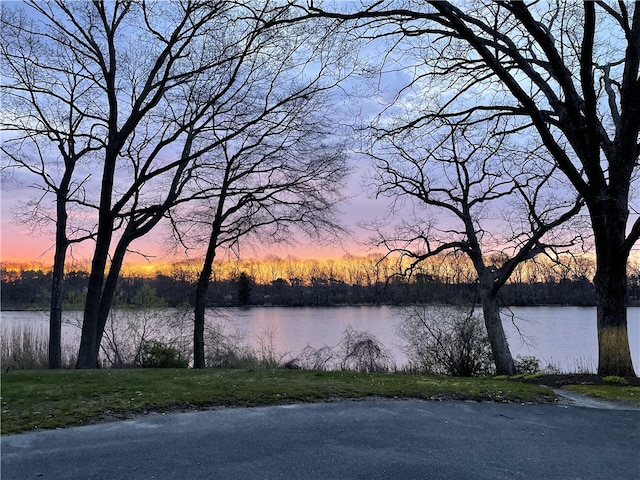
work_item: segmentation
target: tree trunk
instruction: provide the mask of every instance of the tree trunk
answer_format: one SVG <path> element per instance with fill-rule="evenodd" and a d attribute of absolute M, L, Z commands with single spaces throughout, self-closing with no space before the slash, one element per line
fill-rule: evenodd
<path fill-rule="evenodd" d="M 594 279 L 597 304 L 598 350 L 598 375 L 635 376 L 630 350 L 627 328 L 627 254 L 624 247 L 625 235 L 626 215 L 622 215 L 612 199 L 603 207 L 601 202 L 591 213 L 596 242 L 596 273 Z"/>
<path fill-rule="evenodd" d="M 513 375 L 516 373 L 513 359 L 504 330 L 500 314 L 500 304 L 495 291 L 489 287 L 480 286 L 480 294 L 485 324 L 491 348 L 497 375 Z"/>
<path fill-rule="evenodd" d="M 205 312 L 207 296 L 213 263 L 218 245 L 218 240 L 222 226 L 224 216 L 223 212 L 226 195 L 227 185 L 229 170 L 227 169 L 222 191 L 218 200 L 218 204 L 212 227 L 207 249 L 203 263 L 203 267 L 200 273 L 196 289 L 194 313 L 194 368 L 206 368 L 205 353 L 204 335 L 205 319 Z"/>
<path fill-rule="evenodd" d="M 194 315 L 194 334 L 193 338 L 194 344 L 194 362 L 193 367 L 200 369 L 206 367 L 204 338 L 205 316 L 206 301 L 210 278 L 212 271 L 212 264 L 215 257 L 215 248 L 210 242 L 202 269 L 199 276 L 196 289 Z"/>
<path fill-rule="evenodd" d="M 62 351 L 61 347 L 62 339 L 62 315 L 64 291 L 64 272 L 66 256 L 68 245 L 66 234 L 66 221 L 62 222 L 58 216 L 58 222 L 56 226 L 56 243 L 52 273 L 51 296 L 49 326 L 48 367 L 51 369 L 58 369 L 62 367 Z"/>
<path fill-rule="evenodd" d="M 99 353 L 104 332 L 117 288 L 117 284 L 119 276 L 126 252 L 130 241 L 126 241 L 121 238 L 113 254 L 110 266 L 109 272 L 103 286 L 98 315 L 96 338 L 96 357 Z"/>
<path fill-rule="evenodd" d="M 93 369 L 98 367 L 98 348 L 97 344 L 99 315 L 100 305 L 104 283 L 104 276 L 111 242 L 113 223 L 110 219 L 101 219 L 101 227 L 98 232 L 88 285 L 82 327 L 80 346 L 76 365 L 78 369 Z"/>
<path fill-rule="evenodd" d="M 53 369 L 58 369 L 62 367 L 62 316 L 64 293 L 64 272 L 69 241 L 67 237 L 67 231 L 68 215 L 66 210 L 70 184 L 73 171 L 73 163 L 65 163 L 65 170 L 59 187 L 56 193 L 56 214 L 55 247 L 54 259 L 52 273 L 49 331 L 48 360 L 48 368 Z"/>
<path fill-rule="evenodd" d="M 199 369 L 206 367 L 205 357 L 204 334 L 206 298 L 209 282 L 208 277 L 205 281 L 204 276 L 207 273 L 203 270 L 199 278 L 196 290 L 194 314 L 194 334 L 193 338 L 194 358 L 194 362 L 193 367 Z"/>
<path fill-rule="evenodd" d="M 96 242 L 92 260 L 84 312 L 81 338 L 76 367 L 80 369 L 89 369 L 98 368 L 98 348 L 96 344 L 98 336 L 98 318 L 106 267 L 112 240 L 115 220 L 111 209 L 116 163 L 120 143 L 117 133 L 117 109 L 115 100 L 110 102 L 110 110 L 109 121 L 110 125 L 109 142 L 106 153 L 100 192 L 100 203 L 98 215 L 98 226 L 95 238 Z M 113 82 L 110 78 L 108 83 Z"/>

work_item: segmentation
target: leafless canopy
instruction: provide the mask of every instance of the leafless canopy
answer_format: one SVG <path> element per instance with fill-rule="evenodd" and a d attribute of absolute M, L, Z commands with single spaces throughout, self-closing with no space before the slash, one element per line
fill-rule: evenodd
<path fill-rule="evenodd" d="M 629 255 L 640 237 L 640 219 L 636 199 L 640 148 L 640 11 L 635 2 L 548 2 L 492 1 L 454 2 L 437 1 L 421 2 L 384 0 L 344 6 L 343 11 L 332 11 L 324 4 L 309 3 L 310 11 L 319 16 L 341 19 L 372 39 L 387 39 L 383 65 L 394 71 L 409 71 L 408 80 L 393 102 L 393 107 L 417 106 L 414 117 L 398 127 L 407 129 L 441 120 L 460 127 L 490 122 L 499 126 L 498 134 L 517 139 L 532 152 L 542 146 L 549 158 L 584 202 L 589 215 L 597 260 L 597 272 L 594 279 L 598 306 L 599 374 L 634 375 L 627 335 L 627 289 L 626 268 Z"/>

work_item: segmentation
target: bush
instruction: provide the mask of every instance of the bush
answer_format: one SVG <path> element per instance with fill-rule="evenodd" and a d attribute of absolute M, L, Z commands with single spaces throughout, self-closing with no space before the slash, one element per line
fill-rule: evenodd
<path fill-rule="evenodd" d="M 225 323 L 228 327 L 232 322 L 227 319 L 228 321 L 214 322 L 207 320 L 205 327 L 205 356 L 206 366 L 210 368 L 256 368 L 259 362 L 257 356 L 253 350 L 245 344 L 243 333 L 238 330 L 227 331 L 224 326 Z"/>
<path fill-rule="evenodd" d="M 333 366 L 336 354 L 332 348 L 326 345 L 317 349 L 307 345 L 300 354 L 300 355 L 291 361 L 300 368 L 311 370 L 331 370 L 335 369 Z"/>
<path fill-rule="evenodd" d="M 142 308 L 126 308 L 122 309 L 112 309 L 106 324 L 101 345 L 101 361 L 104 367 L 121 368 L 140 367 L 143 356 L 143 346 L 152 342 L 157 342 L 161 344 L 170 345 L 180 352 L 185 352 L 189 351 L 191 336 L 189 312 L 180 310 L 172 311 L 166 311 L 162 309 Z M 78 320 L 78 329 L 81 325 L 81 320 Z"/>
<path fill-rule="evenodd" d="M 371 373 L 380 373 L 387 372 L 393 369 L 393 360 L 390 354 L 370 332 L 359 332 L 349 327 L 344 331 L 342 341 L 338 346 L 338 355 L 341 359 L 340 364 L 340 369 Z"/>
<path fill-rule="evenodd" d="M 531 356 L 520 356 L 518 355 L 514 361 L 516 373 L 519 374 L 533 374 L 537 373 L 541 371 L 540 367 L 540 363 L 537 357 Z"/>
<path fill-rule="evenodd" d="M 401 317 L 399 333 L 408 343 L 405 350 L 410 361 L 414 368 L 424 373 L 455 376 L 480 376 L 492 374 L 492 361 L 490 347 L 482 317 L 468 312 L 459 307 L 428 307 L 414 306 L 405 310 Z"/>
<path fill-rule="evenodd" d="M 284 366 L 288 368 L 301 368 L 311 370 L 322 370 L 329 371 L 336 370 L 355 371 L 369 373 L 384 373 L 396 370 L 396 366 L 392 354 L 369 332 L 356 331 L 352 327 L 348 327 L 343 333 L 341 341 L 338 345 L 331 347 L 326 345 L 319 348 L 314 348 L 309 345 L 296 357 L 290 360 Z"/>
<path fill-rule="evenodd" d="M 628 383 L 626 379 L 622 377 L 616 376 L 605 376 L 607 377 L 603 377 L 603 381 L 608 384 L 612 385 L 616 385 L 623 386 L 628 385 Z"/>
<path fill-rule="evenodd" d="M 188 359 L 182 356 L 181 352 L 177 348 L 166 345 L 158 341 L 145 341 L 142 346 L 141 353 L 140 363 L 143 368 L 188 368 Z"/>

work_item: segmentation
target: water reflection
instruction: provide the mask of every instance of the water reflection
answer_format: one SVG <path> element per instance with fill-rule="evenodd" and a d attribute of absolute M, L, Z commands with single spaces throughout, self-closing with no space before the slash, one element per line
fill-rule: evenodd
<path fill-rule="evenodd" d="M 304 307 L 294 308 L 274 307 L 234 308 L 223 311 L 208 310 L 207 314 L 210 319 L 221 322 L 229 329 L 240 331 L 246 342 L 257 348 L 266 343 L 279 354 L 294 356 L 298 354 L 308 345 L 316 349 L 325 346 L 334 347 L 340 343 L 344 331 L 348 328 L 371 333 L 393 356 L 399 368 L 406 364 L 406 356 L 403 351 L 403 341 L 397 334 L 399 308 L 386 306 L 356 306 L 352 307 Z M 551 364 L 560 369 L 572 371 L 581 370 L 595 371 L 597 364 L 596 310 L 592 307 L 569 307 L 543 306 L 539 307 L 515 307 L 504 314 L 503 321 L 513 355 L 534 356 L 540 359 L 542 367 Z M 47 335 L 48 316 L 46 312 L 25 312 L 3 311 L 2 316 L 2 330 L 16 326 L 30 325 Z M 628 329 L 632 357 L 636 371 L 640 374 L 640 307 L 629 308 Z M 76 342 L 80 332 L 69 323 L 77 323 L 81 312 L 65 312 L 66 324 L 63 329 L 65 341 Z M 155 311 L 157 315 L 175 316 L 184 312 L 168 309 L 161 312 Z M 118 315 L 126 315 L 126 311 L 120 311 Z"/>

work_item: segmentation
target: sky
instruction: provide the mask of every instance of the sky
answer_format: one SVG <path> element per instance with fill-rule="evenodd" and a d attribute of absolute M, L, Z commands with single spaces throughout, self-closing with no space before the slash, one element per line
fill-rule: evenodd
<path fill-rule="evenodd" d="M 373 220 L 381 202 L 367 199 L 363 192 L 354 192 L 355 185 L 351 193 L 360 194 L 342 209 L 341 221 L 354 233 L 347 238 L 337 242 L 328 238 L 323 243 L 313 242 L 303 237 L 298 238 L 295 244 L 287 245 L 270 245 L 266 248 L 248 249 L 250 257 L 266 255 L 275 255 L 285 257 L 290 255 L 300 258 L 341 258 L 346 254 L 359 255 L 367 253 L 368 248 L 364 243 L 367 237 L 367 232 L 358 226 L 359 222 Z M 27 188 L 12 188 L 5 185 L 2 190 L 0 255 L 3 262 L 38 263 L 51 264 L 53 256 L 53 235 L 46 232 L 34 231 L 19 222 L 13 213 L 19 208 L 21 199 L 26 199 L 32 192 Z M 159 226 L 156 230 L 133 244 L 132 248 L 156 257 L 152 262 L 166 263 L 167 259 L 164 238 L 167 232 L 165 226 Z M 84 261 L 90 258 L 91 249 L 88 243 L 86 247 L 74 246 L 74 254 L 77 260 Z M 129 254 L 129 263 L 147 263 L 142 257 Z M 352 183 L 357 183 L 358 179 L 354 178 Z"/>
<path fill-rule="evenodd" d="M 326 238 L 320 243 L 299 235 L 293 244 L 252 246 L 243 250 L 248 258 L 252 258 L 273 255 L 283 257 L 292 256 L 302 259 L 338 259 L 347 255 L 366 255 L 372 251 L 368 244 L 369 232 L 360 226 L 363 223 L 371 222 L 384 213 L 388 205 L 387 199 L 370 199 L 362 184 L 367 170 L 365 161 L 360 159 L 349 178 L 346 194 L 351 198 L 341 209 L 340 222 L 352 232 L 341 239 Z M 52 263 L 54 247 L 52 231 L 34 231 L 19 220 L 15 214 L 20 210 L 20 203 L 38 195 L 38 190 L 10 180 L 3 182 L 1 194 L 1 221 L 0 256 L 2 262 L 37 263 L 48 265 Z M 167 254 L 167 248 L 164 240 L 168 233 L 166 226 L 160 224 L 155 230 L 132 245 L 132 249 L 138 250 L 155 258 L 151 259 L 151 264 L 162 264 L 172 260 Z M 73 253 L 76 261 L 87 263 L 91 255 L 91 244 L 87 243 L 86 247 L 78 246 L 73 247 Z M 128 254 L 128 264 L 145 264 L 150 261 L 134 254 Z M 183 259 L 178 255 L 177 260 Z"/>
<path fill-rule="evenodd" d="M 256 249 L 246 248 L 241 253 L 247 257 L 274 255 L 283 257 L 292 256 L 303 259 L 341 258 L 346 255 L 364 255 L 372 251 L 367 243 L 370 233 L 360 225 L 384 217 L 390 202 L 385 199 L 371 199 L 363 184 L 369 165 L 366 159 L 353 155 L 351 159 L 353 171 L 348 180 L 347 194 L 351 199 L 349 204 L 343 206 L 339 221 L 352 232 L 339 241 L 331 238 L 319 243 L 300 237 L 293 244 L 276 246 L 267 243 Z M 52 262 L 53 250 L 53 224 L 46 231 L 33 231 L 22 221 L 16 217 L 15 213 L 20 210 L 20 203 L 38 196 L 38 190 L 29 187 L 29 180 L 23 177 L 12 178 L 4 176 L 0 196 L 1 218 L 0 257 L 3 262 L 35 262 L 47 265 Z M 359 109 L 366 115 L 371 115 L 394 97 L 399 88 L 406 84 L 409 74 L 395 69 L 378 81 L 381 93 L 365 99 Z M 165 263 L 174 259 L 167 257 L 165 241 L 168 234 L 167 228 L 161 225 L 148 235 L 132 244 L 132 248 L 152 257 L 152 262 Z M 72 253 L 76 261 L 86 263 L 91 257 L 91 244 L 73 247 Z M 139 256 L 129 254 L 127 262 L 135 264 L 148 262 Z M 175 260 L 183 259 L 176 256 Z"/>
<path fill-rule="evenodd" d="M 350 201 L 341 207 L 339 222 L 350 231 L 340 239 L 326 238 L 319 242 L 311 240 L 301 235 L 297 236 L 292 244 L 282 245 L 265 244 L 248 246 L 241 251 L 242 255 L 251 258 L 270 255 L 291 256 L 303 259 L 314 259 L 341 258 L 346 255 L 365 255 L 372 250 L 367 244 L 370 233 L 359 225 L 370 223 L 386 213 L 389 203 L 386 199 L 371 199 L 363 184 L 369 165 L 369 160 L 351 154 L 349 160 L 352 170 L 347 182 L 346 194 Z M 0 200 L 1 214 L 0 257 L 3 262 L 19 262 L 51 264 L 54 251 L 53 222 L 44 231 L 31 229 L 17 214 L 22 210 L 21 203 L 37 197 L 42 192 L 29 186 L 33 180 L 20 172 L 4 172 Z M 403 73 L 393 72 L 378 82 L 385 92 L 374 95 L 368 94 L 356 108 L 365 115 L 374 114 L 384 103 L 393 99 L 397 90 L 406 83 L 407 79 Z M 152 262 L 165 263 L 174 259 L 167 256 L 167 248 L 165 240 L 170 233 L 166 225 L 158 225 L 150 234 L 134 242 L 130 248 L 153 257 Z M 71 252 L 76 261 L 87 264 L 92 254 L 92 242 L 73 246 Z M 129 254 L 126 260 L 129 264 L 143 264 L 149 261 L 139 255 Z M 174 260 L 184 259 L 179 254 Z"/>

